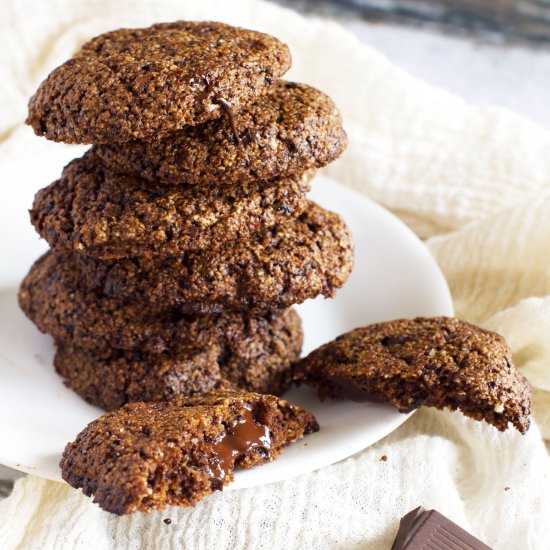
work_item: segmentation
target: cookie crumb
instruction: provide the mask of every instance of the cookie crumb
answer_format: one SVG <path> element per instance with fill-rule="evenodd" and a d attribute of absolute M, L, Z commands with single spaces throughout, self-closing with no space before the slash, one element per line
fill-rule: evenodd
<path fill-rule="evenodd" d="M 170 525 L 172 521 L 170 518 L 166 518 L 162 521 L 167 525 Z"/>

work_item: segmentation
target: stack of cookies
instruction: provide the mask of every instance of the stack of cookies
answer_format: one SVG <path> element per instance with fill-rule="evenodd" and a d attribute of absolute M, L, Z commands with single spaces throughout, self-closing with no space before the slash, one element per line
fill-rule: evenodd
<path fill-rule="evenodd" d="M 353 266 L 353 244 L 344 220 L 305 198 L 316 169 L 339 157 L 347 142 L 336 107 L 325 94 L 309 86 L 278 80 L 291 67 L 288 47 L 271 36 L 218 23 L 178 22 L 106 33 L 86 43 L 73 57 L 50 74 L 30 101 L 28 122 L 38 134 L 55 141 L 92 144 L 88 152 L 65 167 L 60 179 L 38 192 L 31 213 L 32 224 L 52 248 L 36 262 L 22 284 L 19 296 L 22 309 L 41 331 L 53 335 L 57 345 L 55 367 L 71 388 L 92 404 L 111 410 L 133 401 L 163 400 L 176 396 L 202 395 L 210 391 L 239 389 L 281 395 L 292 383 L 291 365 L 300 357 L 302 341 L 301 322 L 292 305 L 321 294 L 330 297 L 346 280 Z"/>

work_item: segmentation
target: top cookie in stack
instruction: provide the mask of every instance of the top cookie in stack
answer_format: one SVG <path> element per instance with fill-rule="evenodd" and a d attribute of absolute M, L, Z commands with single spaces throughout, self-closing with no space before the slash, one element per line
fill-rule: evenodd
<path fill-rule="evenodd" d="M 291 384 L 290 364 L 298 358 L 302 339 L 298 315 L 285 308 L 321 294 L 331 296 L 347 279 L 354 263 L 351 235 L 342 219 L 305 198 L 315 171 L 338 157 L 347 144 L 339 113 L 330 98 L 310 86 L 277 80 L 291 67 L 288 47 L 269 35 L 217 23 L 180 21 L 139 29 L 124 29 L 103 34 L 85 44 L 73 57 L 50 74 L 30 101 L 28 122 L 38 134 L 55 141 L 94 144 L 87 154 L 66 166 L 60 179 L 38 192 L 31 213 L 32 223 L 53 249 L 37 262 L 21 286 L 20 304 L 40 329 L 53 335 L 58 345 L 56 367 L 72 387 L 91 402 L 111 409 L 130 400 L 166 398 L 175 393 L 192 394 L 227 386 L 280 394 Z"/>
<path fill-rule="evenodd" d="M 267 35 L 219 23 L 178 21 L 173 23 L 157 24 L 145 29 L 121 29 L 103 34 L 89 41 L 69 60 L 52 72 L 30 100 L 28 122 L 37 133 L 53 140 L 68 143 L 104 143 L 125 142 L 135 139 L 153 140 L 189 125 L 196 125 L 220 117 L 222 113 L 221 97 L 238 110 L 266 89 L 273 80 L 283 75 L 292 64 L 287 46 Z"/>

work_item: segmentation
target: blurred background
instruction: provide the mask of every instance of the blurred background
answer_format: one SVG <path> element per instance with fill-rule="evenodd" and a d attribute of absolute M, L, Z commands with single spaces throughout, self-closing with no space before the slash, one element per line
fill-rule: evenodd
<path fill-rule="evenodd" d="M 335 20 L 412 74 L 432 84 L 443 87 L 479 105 L 494 103 L 511 108 L 550 128 L 550 103 L 547 98 L 550 91 L 550 0 L 273 0 L 302 13 L 311 14 Z"/>

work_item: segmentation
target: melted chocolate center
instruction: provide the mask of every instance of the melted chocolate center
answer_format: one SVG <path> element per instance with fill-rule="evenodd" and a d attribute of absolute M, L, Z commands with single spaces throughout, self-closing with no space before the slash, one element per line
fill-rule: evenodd
<path fill-rule="evenodd" d="M 222 487 L 225 478 L 227 474 L 233 467 L 237 459 L 244 456 L 253 449 L 258 448 L 262 448 L 268 451 L 271 446 L 271 439 L 268 427 L 257 423 L 254 418 L 251 411 L 247 408 L 234 424 L 230 426 L 222 436 L 220 440 L 212 444 L 209 449 L 213 456 L 209 461 L 210 472 L 212 480 Z"/>
<path fill-rule="evenodd" d="M 214 91 L 214 87 L 207 76 L 203 76 L 202 78 L 206 85 L 205 90 L 197 94 L 197 101 L 202 102 L 209 98 L 213 91 Z"/>
<path fill-rule="evenodd" d="M 222 97 L 215 95 L 213 99 L 221 105 L 228 116 L 234 137 L 237 145 L 241 144 L 235 117 L 233 111 L 233 107 L 229 101 Z M 202 78 L 206 85 L 205 89 L 196 95 L 198 102 L 203 102 L 210 97 L 214 91 L 214 87 L 207 76 L 203 76 Z"/>
<path fill-rule="evenodd" d="M 225 99 L 221 97 L 216 97 L 216 101 L 220 103 L 224 109 L 229 119 L 232 130 L 236 143 L 240 146 L 240 140 L 235 118 L 232 106 L 230 102 Z"/>

